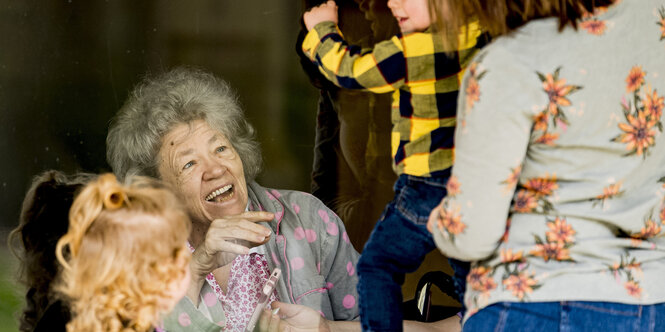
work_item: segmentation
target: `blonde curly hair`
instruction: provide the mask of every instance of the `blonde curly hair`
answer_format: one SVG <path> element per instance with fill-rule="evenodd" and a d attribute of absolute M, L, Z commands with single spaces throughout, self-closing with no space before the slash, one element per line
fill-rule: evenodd
<path fill-rule="evenodd" d="M 191 223 L 173 194 L 152 180 L 145 178 L 132 178 L 129 185 L 120 185 L 113 174 L 105 174 L 86 186 L 73 202 L 69 217 L 69 230 L 57 243 L 56 256 L 63 268 L 55 290 L 69 302 L 73 317 L 67 326 L 67 331 L 149 331 L 159 324 L 160 314 L 170 311 L 177 300 L 173 293 L 188 275 L 188 266 L 191 255 L 186 245 Z"/>

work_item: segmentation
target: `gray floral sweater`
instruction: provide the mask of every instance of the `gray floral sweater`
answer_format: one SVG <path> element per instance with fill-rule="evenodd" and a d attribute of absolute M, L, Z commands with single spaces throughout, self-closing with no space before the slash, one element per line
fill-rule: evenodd
<path fill-rule="evenodd" d="M 268 243 L 258 249 L 264 253 L 271 271 L 278 266 L 283 272 L 276 288 L 277 294 L 282 302 L 301 304 L 320 312 L 326 318 L 332 320 L 356 320 L 359 316 L 356 288 L 357 280 L 355 268 L 359 255 L 350 242 L 342 221 L 318 199 L 310 194 L 296 191 L 267 189 L 252 181 L 248 186 L 249 202 L 249 210 L 256 211 L 262 210 L 274 213 L 276 217 L 266 225 L 272 229 L 271 238 Z M 204 283 L 200 295 L 198 308 L 186 297 L 179 302 L 176 307 L 164 320 L 164 328 L 169 332 L 184 331 L 222 331 L 226 321 L 221 303 L 209 301 L 215 293 L 208 283 Z"/>
<path fill-rule="evenodd" d="M 496 302 L 600 301 L 633 304 L 649 304 L 665 302 L 665 140 L 663 121 L 665 82 L 665 0 L 623 0 L 587 15 L 579 21 L 577 30 L 568 27 L 559 32 L 557 18 L 534 20 L 510 35 L 500 37 L 480 52 L 467 69 L 459 95 L 455 160 L 440 220 L 429 223 L 438 247 L 447 256 L 472 262 L 465 297 L 468 316 Z"/>

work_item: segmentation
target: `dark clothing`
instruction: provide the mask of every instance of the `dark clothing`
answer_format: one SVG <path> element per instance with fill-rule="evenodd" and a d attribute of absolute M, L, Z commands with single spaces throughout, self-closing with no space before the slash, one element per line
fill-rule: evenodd
<path fill-rule="evenodd" d="M 71 317 L 69 309 L 62 301 L 58 300 L 49 305 L 44 313 L 37 323 L 33 331 L 34 332 L 66 332 L 66 324 L 70 321 Z"/>

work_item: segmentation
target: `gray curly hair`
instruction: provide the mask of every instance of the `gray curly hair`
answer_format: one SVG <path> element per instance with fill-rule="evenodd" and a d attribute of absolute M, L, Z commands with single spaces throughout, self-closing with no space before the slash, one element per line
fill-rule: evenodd
<path fill-rule="evenodd" d="M 158 178 L 158 155 L 164 136 L 177 125 L 190 123 L 197 120 L 204 120 L 214 129 L 226 136 L 242 160 L 245 177 L 248 182 L 254 179 L 261 170 L 262 159 L 259 145 L 255 138 L 254 128 L 248 123 L 240 106 L 235 93 L 227 82 L 203 70 L 185 67 L 180 67 L 152 78 L 147 78 L 135 88 L 112 122 L 107 137 L 107 161 L 118 178 L 123 179 L 129 175 L 143 175 Z"/>

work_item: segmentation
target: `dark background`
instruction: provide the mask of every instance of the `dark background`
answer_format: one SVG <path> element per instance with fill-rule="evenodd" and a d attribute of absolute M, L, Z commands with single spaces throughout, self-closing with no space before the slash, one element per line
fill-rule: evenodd
<path fill-rule="evenodd" d="M 295 50 L 303 4 L 320 2 L 313 0 L 0 0 L 0 239 L 3 243 L 0 247 L 0 332 L 17 330 L 16 319 L 24 297 L 24 289 L 15 283 L 16 261 L 4 245 L 7 232 L 16 226 L 21 202 L 33 176 L 45 170 L 56 169 L 71 173 L 82 171 L 98 173 L 110 170 L 105 159 L 105 142 L 109 121 L 121 106 L 134 85 L 147 73 L 161 72 L 178 65 L 198 66 L 226 79 L 236 89 L 250 122 L 255 126 L 264 156 L 264 171 L 257 179 L 263 186 L 309 191 L 312 165 L 318 93 L 302 70 Z M 436 251 L 429 256 L 421 270 L 442 269 L 443 257 Z M 406 299 L 413 297 L 417 280 L 424 272 L 408 275 L 404 290 Z M 368 24 L 358 16 L 359 26 L 348 26 L 348 30 L 368 34 Z M 376 218 L 359 218 L 368 234 Z M 381 22 L 378 27 L 395 24 L 388 11 Z M 385 203 L 377 198 L 377 216 Z M 385 192 L 390 197 L 392 179 Z M 345 1 L 353 7 L 358 1 Z M 352 8 L 353 15 L 364 15 Z M 384 166 L 389 170 L 389 156 Z"/>
<path fill-rule="evenodd" d="M 161 72 L 177 65 L 199 66 L 228 80 L 237 91 L 250 121 L 256 128 L 265 158 L 264 171 L 257 180 L 265 186 L 309 191 L 316 110 L 316 90 L 309 83 L 298 62 L 295 46 L 300 24 L 301 2 L 296 0 L 189 0 L 185 1 L 149 0 L 0 0 L 0 231 L 15 227 L 23 196 L 33 176 L 44 170 L 57 169 L 70 173 L 79 171 L 102 172 L 110 170 L 105 159 L 105 139 L 109 121 L 122 104 L 131 88 L 147 73 Z"/>

